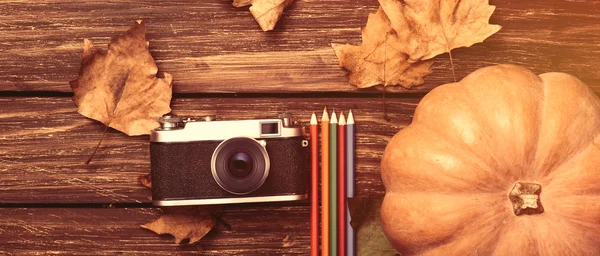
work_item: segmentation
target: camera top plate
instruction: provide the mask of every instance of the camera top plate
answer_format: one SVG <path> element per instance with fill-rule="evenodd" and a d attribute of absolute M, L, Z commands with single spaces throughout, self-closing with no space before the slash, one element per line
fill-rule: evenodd
<path fill-rule="evenodd" d="M 150 138 L 151 142 L 165 143 L 176 142 L 211 141 L 220 141 L 235 137 L 245 137 L 258 139 L 275 138 L 285 138 L 302 136 L 302 131 L 300 127 L 295 125 L 290 114 L 282 114 L 280 118 L 270 119 L 232 120 L 219 121 L 215 120 L 214 115 L 209 118 L 203 118 L 198 121 L 191 118 L 185 118 L 174 116 L 166 116 L 159 119 L 160 127 L 152 131 Z"/>

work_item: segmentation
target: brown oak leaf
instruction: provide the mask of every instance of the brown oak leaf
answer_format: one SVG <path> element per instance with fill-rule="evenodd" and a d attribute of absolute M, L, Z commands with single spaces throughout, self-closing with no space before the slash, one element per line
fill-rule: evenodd
<path fill-rule="evenodd" d="M 285 8 L 293 2 L 293 0 L 233 0 L 233 6 L 238 7 L 242 7 L 252 5 L 249 9 L 251 13 L 263 31 L 268 31 L 273 30 L 277 22 L 281 16 Z"/>
<path fill-rule="evenodd" d="M 390 21 L 380 7 L 377 12 L 370 14 L 366 25 L 362 30 L 362 37 L 363 41 L 360 46 L 355 46 L 347 44 L 331 44 L 340 62 L 340 66 L 347 70 L 350 83 L 360 88 L 365 88 L 377 85 L 400 85 L 407 88 L 424 83 L 423 77 L 431 73 L 431 69 L 432 61 L 425 61 L 414 63 L 407 62 L 408 55 L 399 50 L 401 47 L 401 40 L 396 32 L 390 27 Z"/>
<path fill-rule="evenodd" d="M 187 206 L 185 207 L 171 207 L 163 208 L 164 213 L 160 217 L 149 223 L 140 226 L 143 228 L 150 230 L 158 234 L 170 234 L 175 238 L 175 242 L 179 244 L 185 239 L 189 239 L 189 245 L 200 240 L 216 225 L 217 221 L 215 214 L 216 212 L 221 211 L 222 206 Z"/>
<path fill-rule="evenodd" d="M 78 79 L 69 82 L 74 93 L 73 100 L 78 107 L 78 112 L 86 117 L 97 120 L 108 126 L 132 136 L 146 134 L 158 126 L 157 118 L 170 111 L 170 102 L 172 95 L 171 85 L 172 75 L 165 73 L 162 78 L 157 77 L 158 68 L 148 49 L 149 44 L 145 37 L 145 23 L 140 21 L 135 23 L 127 32 L 112 39 L 106 52 L 94 47 L 90 41 L 85 38 L 83 57 Z"/>
<path fill-rule="evenodd" d="M 398 47 L 399 51 L 406 53 L 410 56 L 409 61 L 413 62 L 430 59 L 438 55 L 460 47 L 468 47 L 485 39 L 500 30 L 501 26 L 489 24 L 489 19 L 495 10 L 495 6 L 490 6 L 487 0 L 433 0 L 429 1 L 415 0 L 379 0 L 381 6 L 391 22 L 391 26 L 397 33 L 399 39 L 403 41 Z"/>

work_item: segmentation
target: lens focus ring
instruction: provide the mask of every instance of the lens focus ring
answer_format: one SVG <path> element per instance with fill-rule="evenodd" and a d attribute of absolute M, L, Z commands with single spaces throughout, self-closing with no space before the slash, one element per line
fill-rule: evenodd
<path fill-rule="evenodd" d="M 230 193 L 240 195 L 251 193 L 260 187 L 265 181 L 269 173 L 270 163 L 268 155 L 264 146 L 253 138 L 238 137 L 225 140 L 219 144 L 213 153 L 211 161 L 211 168 L 213 177 L 219 186 Z"/>

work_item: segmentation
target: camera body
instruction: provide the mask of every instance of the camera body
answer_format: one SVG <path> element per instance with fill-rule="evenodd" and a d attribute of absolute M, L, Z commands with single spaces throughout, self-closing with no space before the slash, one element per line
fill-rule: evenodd
<path fill-rule="evenodd" d="M 153 131 L 150 138 L 152 189 L 153 204 L 159 206 L 174 206 L 264 202 L 301 200 L 307 198 L 309 173 L 306 169 L 308 160 L 308 144 L 303 136 L 301 128 L 294 123 L 290 114 L 284 114 L 275 119 L 216 121 L 214 116 L 205 117 L 200 120 L 170 116 L 166 116 L 159 119 L 161 126 Z"/>

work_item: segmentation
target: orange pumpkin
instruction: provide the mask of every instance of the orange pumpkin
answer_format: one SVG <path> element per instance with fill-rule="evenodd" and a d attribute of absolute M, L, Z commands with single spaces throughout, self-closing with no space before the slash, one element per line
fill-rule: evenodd
<path fill-rule="evenodd" d="M 477 70 L 459 82 L 439 86 L 424 97 L 416 109 L 412 124 L 400 131 L 387 145 L 381 164 L 382 177 L 386 192 L 381 211 L 384 232 L 395 248 L 403 255 L 497 255 L 501 256 L 522 255 L 600 255 L 600 100 L 585 84 L 573 76 L 562 73 L 547 73 L 538 76 L 524 68 L 512 65 L 500 65 Z"/>

